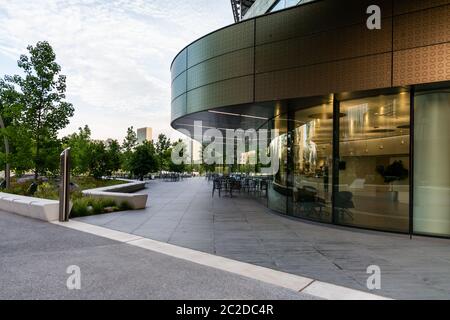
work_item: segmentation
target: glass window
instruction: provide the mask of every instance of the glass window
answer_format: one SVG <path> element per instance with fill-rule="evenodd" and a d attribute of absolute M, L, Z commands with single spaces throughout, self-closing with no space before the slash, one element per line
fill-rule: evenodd
<path fill-rule="evenodd" d="M 285 4 L 286 0 L 278 0 L 276 4 L 270 9 L 270 12 L 273 12 L 281 10 L 285 8 Z"/>
<path fill-rule="evenodd" d="M 347 225 L 394 231 L 409 232 L 409 180 L 410 102 L 409 93 L 404 92 L 396 95 L 374 97 L 355 100 L 343 101 L 340 106 L 341 116 L 340 120 L 339 167 L 339 183 L 335 201 L 336 205 L 335 212 L 337 222 Z"/>
<path fill-rule="evenodd" d="M 314 0 L 278 0 L 274 6 L 269 10 L 269 12 L 273 12 L 281 10 L 287 8 L 302 4 L 313 1 L 316 1 Z"/>
<path fill-rule="evenodd" d="M 271 151 L 278 155 L 278 170 L 274 173 L 273 180 L 268 189 L 268 204 L 269 208 L 281 213 L 286 213 L 287 209 L 287 198 L 289 194 L 288 177 L 288 143 L 287 120 L 287 116 L 284 114 L 276 117 L 271 121 L 271 125 L 272 129 L 278 130 L 278 137 L 272 141 L 270 145 Z M 277 107 L 277 112 L 279 115 L 279 107 Z"/>
<path fill-rule="evenodd" d="M 446 236 L 450 236 L 450 128 L 449 124 L 450 118 L 450 89 L 437 91 L 417 93 L 415 98 L 414 139 L 414 231 L 423 234 Z"/>
<path fill-rule="evenodd" d="M 332 152 L 333 130 L 333 104 L 325 104 L 323 105 L 301 110 L 295 112 L 294 122 L 293 153 L 293 195 L 292 214 L 299 217 L 328 222 L 332 222 L 332 207 L 331 203 L 332 187 Z"/>

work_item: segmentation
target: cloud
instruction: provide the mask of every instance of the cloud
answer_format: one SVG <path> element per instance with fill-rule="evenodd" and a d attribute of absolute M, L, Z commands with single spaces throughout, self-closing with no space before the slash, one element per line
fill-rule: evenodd
<path fill-rule="evenodd" d="M 48 40 L 56 52 L 58 62 L 67 76 L 67 99 L 75 105 L 76 113 L 69 126 L 62 134 L 73 131 L 78 127 L 89 124 L 96 138 L 122 138 L 128 126 L 152 126 L 156 132 L 170 133 L 170 64 L 176 53 L 193 40 L 209 32 L 232 22 L 231 8 L 228 0 L 175 0 L 169 1 L 147 0 L 33 0 L 9 0 L 0 2 L 0 61 L 0 66 L 7 64 L 14 64 L 20 54 L 26 52 L 26 46 L 41 40 Z"/>

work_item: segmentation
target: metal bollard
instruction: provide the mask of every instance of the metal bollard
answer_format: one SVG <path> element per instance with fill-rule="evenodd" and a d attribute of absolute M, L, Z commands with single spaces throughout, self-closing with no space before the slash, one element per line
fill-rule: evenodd
<path fill-rule="evenodd" d="M 59 222 L 65 222 L 69 220 L 70 198 L 70 191 L 69 187 L 70 183 L 70 148 L 67 148 L 61 153 L 60 158 L 60 167 L 61 173 L 60 171 L 61 180 L 59 194 Z"/>

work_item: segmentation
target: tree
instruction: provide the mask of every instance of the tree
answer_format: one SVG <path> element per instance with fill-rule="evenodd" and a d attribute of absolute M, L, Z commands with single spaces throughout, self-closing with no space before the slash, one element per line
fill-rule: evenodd
<path fill-rule="evenodd" d="M 111 176 L 113 172 L 118 171 L 121 165 L 120 150 L 119 144 L 116 140 L 112 140 L 108 145 L 101 141 L 92 141 L 89 143 L 88 154 L 88 167 L 89 173 L 93 178 L 99 179 L 105 176 Z"/>
<path fill-rule="evenodd" d="M 84 128 L 80 127 L 77 134 L 76 132 L 64 138 L 63 140 L 65 147 L 71 147 L 71 159 L 72 171 L 76 174 L 84 174 L 89 172 L 90 157 L 91 131 L 87 124 Z"/>
<path fill-rule="evenodd" d="M 115 172 L 119 170 L 120 170 L 122 164 L 121 149 L 119 142 L 117 140 L 113 140 L 109 143 L 108 148 L 109 168 L 111 172 Z"/>
<path fill-rule="evenodd" d="M 31 160 L 31 151 L 30 138 L 27 132 L 21 125 L 20 120 L 23 107 L 20 101 L 20 93 L 16 91 L 13 85 L 0 78 L 0 137 L 3 143 L 0 143 L 0 166 L 5 166 L 5 174 L 6 186 L 9 186 L 9 170 L 13 169 L 18 172 L 25 171 L 31 168 L 32 164 Z"/>
<path fill-rule="evenodd" d="M 181 173 L 186 171 L 187 167 L 184 151 L 185 149 L 186 151 L 186 145 L 180 138 L 177 142 L 173 143 L 170 149 L 166 150 L 166 157 L 168 157 L 169 161 L 169 171 Z M 172 160 L 172 152 L 175 150 L 179 151 L 178 156 L 182 159 L 184 160 L 179 163 L 174 163 Z"/>
<path fill-rule="evenodd" d="M 124 170 L 124 171 L 131 172 L 131 167 L 130 163 L 132 156 L 133 152 L 135 149 L 137 145 L 137 137 L 135 132 L 133 126 L 132 126 L 127 129 L 127 133 L 123 141 L 122 146 L 122 166 Z"/>
<path fill-rule="evenodd" d="M 145 175 L 158 169 L 158 160 L 156 155 L 154 146 L 152 142 L 144 141 L 144 143 L 136 148 L 130 159 L 130 167 L 131 171 L 134 175 L 138 176 L 141 181 L 142 181 Z"/>
<path fill-rule="evenodd" d="M 122 144 L 122 148 L 124 152 L 128 152 L 132 151 L 136 148 L 137 144 L 137 136 L 135 131 L 134 130 L 133 126 L 132 126 L 127 129 L 127 133 L 124 139 Z"/>
<path fill-rule="evenodd" d="M 69 118 L 73 116 L 74 110 L 73 105 L 65 101 L 66 81 L 66 77 L 60 74 L 61 68 L 55 61 L 55 54 L 49 42 L 39 42 L 34 46 L 28 46 L 29 56 L 25 55 L 21 55 L 17 65 L 23 70 L 25 77 L 17 75 L 7 78 L 19 87 L 21 92 L 20 99 L 23 106 L 22 119 L 22 125 L 29 131 L 32 138 L 34 155 L 33 158 L 35 178 L 36 180 L 40 173 L 51 168 L 58 162 L 58 158 L 48 157 L 49 148 L 56 148 L 57 133 L 69 123 Z"/>
<path fill-rule="evenodd" d="M 107 149 L 104 143 L 100 141 L 92 141 L 89 146 L 89 161 L 88 166 L 89 170 L 89 174 L 96 179 L 100 179 L 104 176 L 110 175 L 109 167 L 108 162 L 109 162 Z"/>
<path fill-rule="evenodd" d="M 171 142 L 169 138 L 164 134 L 159 134 L 158 137 L 158 139 L 156 143 L 156 152 L 157 154 L 161 154 L 171 147 Z"/>
<path fill-rule="evenodd" d="M 169 138 L 167 138 L 167 136 L 163 134 L 159 134 L 158 139 L 156 143 L 156 153 L 158 158 L 159 166 L 159 170 L 168 170 L 171 168 L 169 168 L 171 161 L 171 142 Z"/>

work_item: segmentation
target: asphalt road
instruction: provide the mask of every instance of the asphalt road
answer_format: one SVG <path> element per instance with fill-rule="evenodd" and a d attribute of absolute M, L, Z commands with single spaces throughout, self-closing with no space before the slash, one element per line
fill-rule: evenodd
<path fill-rule="evenodd" d="M 0 299 L 296 299 L 300 300 L 313 299 L 310 296 L 233 274 L 171 257 L 92 235 L 0 211 Z M 71 275 L 66 272 L 68 267 L 73 265 L 78 266 L 81 274 L 80 289 L 71 290 L 67 289 L 67 280 Z"/>

